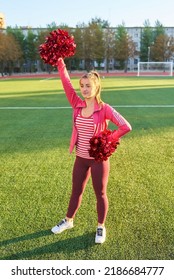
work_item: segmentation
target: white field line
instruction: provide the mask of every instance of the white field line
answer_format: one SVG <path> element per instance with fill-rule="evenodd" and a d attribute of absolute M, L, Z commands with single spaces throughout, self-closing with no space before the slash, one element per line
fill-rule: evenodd
<path fill-rule="evenodd" d="M 3 106 L 5 107 L 0 107 L 0 110 L 53 110 L 58 109 L 56 110 L 61 109 L 70 109 L 72 108 L 68 106 L 64 106 L 46 107 L 48 106 L 44 107 L 39 106 L 41 107 L 36 106 L 38 107 L 9 107 Z M 174 104 L 170 104 L 172 105 L 111 105 L 112 107 L 121 108 L 174 108 Z"/>
<path fill-rule="evenodd" d="M 43 82 L 49 80 L 54 79 L 54 77 L 50 77 L 48 78 L 44 78 L 40 80 L 39 81 L 39 82 Z"/>

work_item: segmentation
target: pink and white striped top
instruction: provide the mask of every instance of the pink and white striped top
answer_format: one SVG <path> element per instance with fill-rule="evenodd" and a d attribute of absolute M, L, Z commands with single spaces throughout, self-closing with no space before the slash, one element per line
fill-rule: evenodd
<path fill-rule="evenodd" d="M 76 155 L 80 157 L 89 159 L 93 159 L 93 158 L 89 156 L 89 152 L 88 151 L 90 148 L 89 140 L 90 140 L 94 133 L 94 126 L 93 115 L 89 117 L 84 117 L 79 113 L 76 119 L 75 124 L 78 132 L 78 136 L 76 148 Z"/>

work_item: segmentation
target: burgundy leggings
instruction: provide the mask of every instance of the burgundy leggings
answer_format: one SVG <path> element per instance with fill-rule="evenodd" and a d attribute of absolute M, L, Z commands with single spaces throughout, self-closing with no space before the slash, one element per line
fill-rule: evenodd
<path fill-rule="evenodd" d="M 72 180 L 72 192 L 68 208 L 67 215 L 65 215 L 69 218 L 74 218 L 77 211 L 80 206 L 82 200 L 82 196 L 90 176 L 92 177 L 92 181 L 97 201 L 97 205 L 98 223 L 104 223 L 105 221 L 108 209 L 108 203 L 107 192 L 106 194 L 108 180 L 109 172 L 110 167 L 109 160 L 101 162 L 96 162 L 95 160 L 82 158 L 77 156 L 74 164 Z"/>

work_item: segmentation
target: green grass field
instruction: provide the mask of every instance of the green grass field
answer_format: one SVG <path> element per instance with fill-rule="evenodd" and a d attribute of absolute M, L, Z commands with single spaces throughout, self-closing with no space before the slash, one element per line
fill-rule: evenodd
<path fill-rule="evenodd" d="M 59 235 L 51 234 L 50 229 L 65 216 L 71 190 L 71 173 L 75 155 L 69 155 L 69 144 L 72 123 L 71 118 L 72 112 L 70 108 L 57 108 L 69 106 L 65 96 L 59 79 L 18 79 L 0 80 L 0 171 L 1 201 L 0 205 L 1 225 L 0 258 L 7 260 L 21 259 L 62 260 L 167 260 L 174 259 L 174 171 L 173 167 L 174 159 L 174 132 L 173 128 L 174 114 L 174 78 L 116 77 L 102 79 L 103 95 L 103 100 L 113 106 L 128 119 L 132 126 L 132 132 L 122 138 L 121 144 L 116 152 L 111 158 L 111 169 L 108 187 L 109 209 L 106 225 L 107 231 L 107 241 L 101 245 L 95 245 L 94 241 L 97 217 L 95 207 L 95 198 L 91 182 L 89 182 L 85 191 L 81 207 L 76 216 L 74 228 Z M 78 90 L 78 79 L 72 78 L 73 84 Z"/>

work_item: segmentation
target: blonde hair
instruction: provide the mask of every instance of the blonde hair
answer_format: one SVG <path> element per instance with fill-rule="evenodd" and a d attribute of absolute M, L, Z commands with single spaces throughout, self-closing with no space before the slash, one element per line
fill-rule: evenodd
<path fill-rule="evenodd" d="M 101 98 L 101 81 L 99 73 L 95 71 L 90 71 L 90 72 L 83 75 L 80 79 L 79 84 L 81 80 L 81 79 L 85 78 L 88 79 L 95 85 L 96 89 L 96 99 L 98 104 L 103 103 L 102 99 Z"/>

